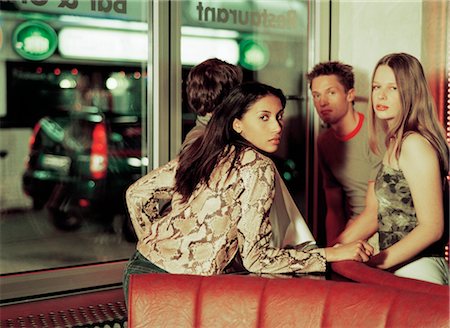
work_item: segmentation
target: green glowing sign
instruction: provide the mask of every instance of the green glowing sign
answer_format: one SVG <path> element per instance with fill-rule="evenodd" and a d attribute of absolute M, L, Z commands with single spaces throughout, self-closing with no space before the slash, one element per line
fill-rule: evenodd
<path fill-rule="evenodd" d="M 266 45 L 261 42 L 257 42 L 251 39 L 243 40 L 240 44 L 240 57 L 239 62 L 241 66 L 247 69 L 252 70 L 259 70 L 265 67 L 269 60 L 269 51 Z"/>
<path fill-rule="evenodd" d="M 13 34 L 13 47 L 17 53 L 25 59 L 34 60 L 43 60 L 50 57 L 55 52 L 57 45 L 57 35 L 53 28 L 47 24 L 39 21 L 28 21 L 18 25 Z"/>

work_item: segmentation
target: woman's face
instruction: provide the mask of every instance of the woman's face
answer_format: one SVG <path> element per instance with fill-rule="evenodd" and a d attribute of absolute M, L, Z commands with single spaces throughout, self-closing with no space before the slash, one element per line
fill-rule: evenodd
<path fill-rule="evenodd" d="M 402 106 L 399 92 L 397 86 L 395 76 L 393 71 L 388 65 L 381 65 L 376 70 L 374 76 L 372 87 L 372 103 L 375 114 L 379 119 L 387 120 L 388 125 L 398 116 L 402 114 Z"/>
<path fill-rule="evenodd" d="M 283 124 L 282 120 L 284 112 L 280 99 L 277 97 L 269 94 L 256 101 L 248 110 L 241 119 L 235 119 L 233 123 L 233 129 L 249 142 L 259 149 L 266 152 L 271 153 L 275 152 L 277 150 L 280 143 Z"/>

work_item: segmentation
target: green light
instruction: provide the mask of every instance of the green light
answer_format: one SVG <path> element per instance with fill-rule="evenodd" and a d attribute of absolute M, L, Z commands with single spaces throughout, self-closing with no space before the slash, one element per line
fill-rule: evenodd
<path fill-rule="evenodd" d="M 291 159 L 289 159 L 285 161 L 285 164 L 289 169 L 294 170 L 296 167 L 295 162 Z"/>
<path fill-rule="evenodd" d="M 50 57 L 55 52 L 57 45 L 57 35 L 53 28 L 47 24 L 39 21 L 28 21 L 19 25 L 14 32 L 12 41 L 13 47 L 17 53 L 25 59 L 34 60 L 43 60 Z"/>
<path fill-rule="evenodd" d="M 252 70 L 258 70 L 264 68 L 267 64 L 269 60 L 269 51 L 266 45 L 260 42 L 257 42 L 251 39 L 243 40 L 240 44 L 240 57 L 239 62 L 241 66 L 247 69 Z"/>
<path fill-rule="evenodd" d="M 284 179 L 287 181 L 288 181 L 292 180 L 292 174 L 288 172 L 284 172 L 283 175 Z"/>

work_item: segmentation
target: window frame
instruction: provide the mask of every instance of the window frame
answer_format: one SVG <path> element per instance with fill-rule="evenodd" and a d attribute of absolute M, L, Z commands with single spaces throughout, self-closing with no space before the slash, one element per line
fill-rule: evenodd
<path fill-rule="evenodd" d="M 149 47 L 147 67 L 149 73 L 149 80 L 147 84 L 146 124 L 144 137 L 147 153 L 149 157 L 149 170 L 166 162 L 177 152 L 181 142 L 181 64 L 180 52 L 181 24 L 177 18 L 180 14 L 180 4 L 176 1 L 151 1 L 148 6 L 148 27 Z M 123 272 L 127 259 L 104 263 L 90 264 L 71 267 L 47 269 L 36 271 L 8 274 L 0 276 L 0 282 L 1 296 L 0 305 L 6 305 L 18 303 L 32 299 L 39 299 L 107 288 L 121 288 Z"/>

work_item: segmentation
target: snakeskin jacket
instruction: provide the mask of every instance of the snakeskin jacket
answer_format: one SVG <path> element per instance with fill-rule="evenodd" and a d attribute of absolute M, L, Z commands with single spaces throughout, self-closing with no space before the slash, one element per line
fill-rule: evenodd
<path fill-rule="evenodd" d="M 126 200 L 129 213 L 138 238 L 137 248 L 140 253 L 156 265 L 171 273 L 207 275 L 220 274 L 238 252 L 246 269 L 253 273 L 297 273 L 324 272 L 327 266 L 323 249 L 308 250 L 287 249 L 275 247 L 271 241 L 272 230 L 269 218 L 275 195 L 276 168 L 272 160 L 251 148 L 246 148 L 234 163 L 231 156 L 221 158 L 212 173 L 208 182 L 200 183 L 187 201 L 183 202 L 180 194 L 174 191 L 178 159 L 173 160 L 142 177 L 129 187 L 126 192 Z"/>

